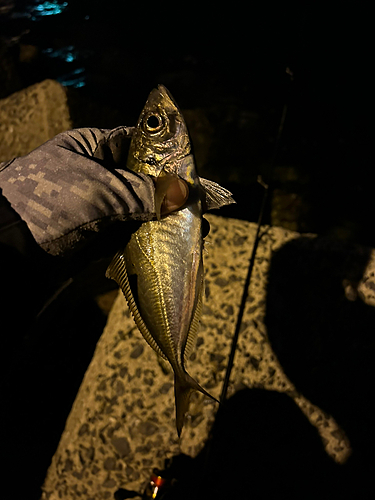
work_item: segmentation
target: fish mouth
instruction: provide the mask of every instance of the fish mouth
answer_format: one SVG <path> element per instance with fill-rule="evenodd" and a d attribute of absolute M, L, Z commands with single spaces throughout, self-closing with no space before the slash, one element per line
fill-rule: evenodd
<path fill-rule="evenodd" d="M 177 104 L 175 100 L 168 89 L 162 84 L 158 84 L 157 89 L 154 90 L 156 90 L 163 96 L 169 99 L 176 108 L 179 109 Z"/>
<path fill-rule="evenodd" d="M 180 110 L 175 100 L 169 90 L 162 84 L 158 84 L 157 87 L 152 90 L 149 95 L 147 101 L 150 104 L 158 103 L 162 99 L 166 99 L 172 107 L 173 107 L 179 112 L 181 111 Z"/>

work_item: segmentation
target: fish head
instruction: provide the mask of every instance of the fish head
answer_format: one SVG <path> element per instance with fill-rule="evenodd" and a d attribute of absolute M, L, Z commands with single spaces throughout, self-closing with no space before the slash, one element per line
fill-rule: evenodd
<path fill-rule="evenodd" d="M 191 152 L 191 144 L 187 126 L 180 110 L 168 90 L 162 84 L 151 91 L 139 118 L 131 140 L 127 164 L 128 169 L 150 175 L 156 178 L 160 175 L 177 175 L 182 178 L 186 178 L 186 170 L 190 176 L 195 177 L 195 165 L 193 156 Z"/>

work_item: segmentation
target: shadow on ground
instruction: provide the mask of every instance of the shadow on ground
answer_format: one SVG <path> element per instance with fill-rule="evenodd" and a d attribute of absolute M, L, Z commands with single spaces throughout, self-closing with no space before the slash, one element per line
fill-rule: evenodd
<path fill-rule="evenodd" d="M 97 343 L 103 331 L 114 295 L 111 291 L 115 288 L 114 283 L 104 277 L 105 269 L 108 263 L 103 261 L 91 265 L 50 304 L 31 329 L 20 329 L 21 319 L 13 317 L 6 335 L 18 337 L 11 341 L 11 347 L 6 349 L 7 356 L 1 364 L 7 376 L 2 383 L 2 427 L 3 435 L 2 440 L 3 450 L 6 450 L 2 467 L 5 491 L 9 492 L 7 498 L 25 498 L 38 500 L 41 495 L 41 486 L 60 439 L 67 418 L 86 370 L 92 358 Z M 108 303 L 100 299 L 107 298 Z M 17 312 L 22 316 L 22 309 Z"/>
<path fill-rule="evenodd" d="M 180 499 L 195 498 L 253 498 L 259 499 L 282 498 L 330 499 L 343 498 L 373 498 L 374 488 L 372 479 L 375 462 L 372 450 L 375 444 L 373 421 L 375 407 L 373 393 L 375 374 L 373 367 L 375 344 L 373 333 L 375 310 L 364 303 L 356 291 L 356 286 L 362 277 L 370 255 L 369 250 L 324 238 L 301 238 L 289 242 L 274 254 L 270 269 L 267 299 L 266 322 L 269 338 L 287 375 L 300 391 L 315 404 L 332 415 L 346 433 L 352 448 L 352 453 L 345 464 L 338 465 L 326 453 L 320 436 L 288 395 L 259 389 L 245 389 L 238 392 L 221 407 L 212 430 L 211 440 L 195 460 L 182 456 L 176 459 L 172 474 L 179 479 L 166 498 Z"/>

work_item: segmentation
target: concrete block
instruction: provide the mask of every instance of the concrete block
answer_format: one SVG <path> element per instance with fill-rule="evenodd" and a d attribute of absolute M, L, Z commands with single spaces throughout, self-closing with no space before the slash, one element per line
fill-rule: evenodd
<path fill-rule="evenodd" d="M 196 392 L 191 398 L 190 408 L 180 442 L 176 434 L 173 382 L 172 373 L 165 374 L 158 363 L 157 357 L 141 336 L 132 319 L 121 292 L 117 298 L 73 406 L 58 448 L 52 460 L 43 489 L 43 500 L 83 498 L 114 498 L 114 493 L 119 487 L 142 492 L 154 466 L 163 468 L 165 459 L 181 452 L 195 457 L 203 447 L 214 420 L 219 405 Z M 211 228 L 204 255 L 205 275 L 205 297 L 201 324 L 197 339 L 197 347 L 191 355 L 187 370 L 214 396 L 219 399 L 257 225 L 248 222 L 207 215 Z M 264 320 L 266 304 L 268 271 L 273 254 L 285 244 L 299 238 L 300 234 L 280 228 L 263 227 L 249 289 L 235 361 L 230 382 L 228 396 L 245 387 L 254 387 L 287 393 L 319 432 L 329 454 L 338 462 L 343 462 L 350 453 L 350 446 L 334 419 L 315 406 L 296 390 L 292 382 L 286 376 L 269 342 Z M 375 257 L 373 252 L 368 267 L 358 289 L 367 303 L 375 306 L 374 284 Z"/>
<path fill-rule="evenodd" d="M 66 89 L 54 80 L 45 80 L 13 94 L 6 98 L 0 100 L 0 161 L 6 161 L 17 156 L 23 156 L 59 133 L 72 128 L 67 102 Z"/>

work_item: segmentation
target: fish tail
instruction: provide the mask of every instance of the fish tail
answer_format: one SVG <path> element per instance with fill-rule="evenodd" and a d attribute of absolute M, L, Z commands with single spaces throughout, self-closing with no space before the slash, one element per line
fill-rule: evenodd
<path fill-rule="evenodd" d="M 191 393 L 196 390 L 202 393 L 206 396 L 214 400 L 219 403 L 219 401 L 202 388 L 188 373 L 184 371 L 180 375 L 175 374 L 175 392 L 176 414 L 176 424 L 178 436 L 180 437 L 184 421 L 185 414 L 187 413 L 189 405 L 189 401 Z"/>

